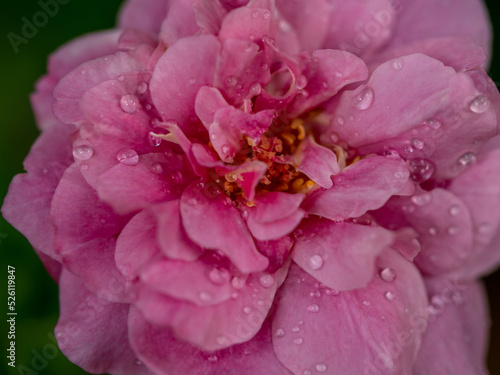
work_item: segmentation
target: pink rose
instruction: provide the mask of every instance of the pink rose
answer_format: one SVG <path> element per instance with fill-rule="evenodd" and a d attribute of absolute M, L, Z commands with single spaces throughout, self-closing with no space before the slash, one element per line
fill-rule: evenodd
<path fill-rule="evenodd" d="M 497 138 L 500 95 L 486 73 L 491 35 L 484 5 L 479 0 L 366 0 L 273 0 L 129 0 L 122 9 L 118 30 L 87 35 L 61 48 L 50 58 L 49 73 L 39 81 L 32 102 L 42 133 L 25 161 L 26 174 L 15 176 L 2 209 L 4 216 L 28 238 L 61 289 L 61 315 L 55 331 L 61 349 L 70 360 L 92 373 L 131 374 L 317 374 L 483 374 L 488 322 L 486 303 L 478 278 L 498 266 L 500 214 L 500 144 Z"/>

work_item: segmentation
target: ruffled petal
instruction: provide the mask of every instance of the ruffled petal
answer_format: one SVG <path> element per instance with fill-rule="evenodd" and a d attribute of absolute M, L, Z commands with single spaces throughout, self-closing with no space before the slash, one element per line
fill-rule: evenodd
<path fill-rule="evenodd" d="M 172 299 L 147 287 L 142 287 L 136 305 L 141 311 L 147 320 L 157 325 L 170 326 L 176 337 L 189 342 L 204 350 L 215 351 L 250 340 L 260 329 L 267 316 L 277 289 L 284 279 L 288 270 L 288 264 L 273 274 L 251 274 L 246 281 L 230 281 L 234 289 L 233 298 L 219 304 L 207 306 L 198 306 L 188 302 L 184 302 Z"/>
<path fill-rule="evenodd" d="M 216 37 L 209 35 L 200 35 L 200 36 L 184 38 L 170 47 L 160 59 L 156 65 L 150 87 L 153 101 L 160 114 L 165 121 L 175 120 L 187 136 L 197 132 L 198 128 L 195 110 L 195 100 L 198 90 L 205 85 L 211 85 L 214 79 L 214 75 L 217 58 L 219 52 L 220 44 Z"/>
<path fill-rule="evenodd" d="M 308 219 L 298 229 L 304 234 L 295 242 L 292 253 L 292 259 L 304 270 L 327 287 L 340 291 L 357 289 L 366 287 L 376 274 L 375 260 L 380 253 L 391 244 L 394 238 L 392 233 L 382 228 L 346 223 L 335 223 L 331 221 L 322 219 Z"/>
<path fill-rule="evenodd" d="M 404 162 L 399 159 L 392 159 L 380 156 L 376 156 L 363 159 L 345 169 L 333 178 L 333 187 L 327 190 L 317 190 L 305 199 L 303 207 L 307 212 L 334 220 L 358 217 L 370 210 L 379 209 L 393 195 L 400 193 L 408 184 L 409 172 Z"/>
<path fill-rule="evenodd" d="M 145 366 L 137 365 L 137 358 L 129 343 L 127 324 L 129 305 L 123 304 L 111 303 L 98 298 L 86 289 L 82 281 L 67 271 L 63 271 L 60 284 L 61 314 L 55 330 L 55 334 L 60 349 L 71 361 L 87 371 L 94 373 L 107 373 L 129 375 L 153 375 Z"/>
<path fill-rule="evenodd" d="M 413 375 L 442 374 L 471 375 L 484 375 L 488 374 L 485 364 L 485 359 L 487 351 L 489 325 L 489 315 L 485 293 L 483 288 L 478 282 L 466 283 L 455 283 L 446 279 L 434 279 L 425 281 L 431 300 L 429 322 L 428 327 L 424 335 L 421 347 L 413 368 Z"/>
<path fill-rule="evenodd" d="M 183 225 L 190 239 L 199 245 L 209 249 L 221 250 L 242 272 L 246 273 L 265 270 L 269 261 L 258 252 L 251 236 L 237 209 L 232 204 L 228 198 L 222 197 L 220 191 L 206 191 L 198 184 L 192 184 L 187 187 L 181 198 L 180 208 Z"/>
<path fill-rule="evenodd" d="M 195 13 L 193 7 L 194 0 L 178 0 L 176 1 L 172 1 L 167 14 L 163 22 L 159 36 L 161 40 L 167 48 L 172 46 L 174 43 L 182 38 L 194 35 L 200 29 L 196 21 Z"/>
<path fill-rule="evenodd" d="M 388 250 L 381 255 L 376 265 L 381 269 L 390 268 L 397 276 L 390 282 L 377 277 L 364 289 L 338 293 L 321 287 L 316 280 L 295 264 L 291 266 L 289 274 L 283 288 L 273 321 L 273 345 L 278 359 L 296 375 L 303 375 L 304 371 L 346 374 L 359 374 L 372 373 L 388 375 L 401 375 L 410 373 L 420 345 L 422 333 L 425 331 L 427 315 L 427 300 L 424 283 L 415 267 L 394 250 Z M 333 332 L 336 339 L 331 340 Z"/>
<path fill-rule="evenodd" d="M 277 360 L 272 347 L 270 325 L 266 321 L 257 335 L 247 342 L 214 352 L 201 351 L 190 344 L 177 340 L 172 334 L 170 329 L 155 326 L 147 322 L 135 308 L 131 308 L 129 316 L 129 327 L 132 346 L 142 361 L 158 375 L 169 375 L 173 373 L 196 375 L 210 375 L 229 374 L 237 370 L 238 374 L 245 375 L 265 374 L 270 375 L 288 375 L 292 374 Z"/>
<path fill-rule="evenodd" d="M 159 33 L 162 23 L 166 16 L 169 8 L 173 1 L 169 0 L 128 0 L 123 6 L 120 12 L 118 23 L 119 27 L 123 29 L 136 29 L 156 35 Z"/>

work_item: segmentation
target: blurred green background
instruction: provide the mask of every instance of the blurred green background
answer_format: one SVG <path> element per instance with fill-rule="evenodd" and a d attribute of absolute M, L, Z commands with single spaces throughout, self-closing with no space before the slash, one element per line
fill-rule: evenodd
<path fill-rule="evenodd" d="M 0 25 L 0 66 L 2 90 L 0 100 L 1 117 L 0 134 L 0 197 L 4 197 L 10 181 L 15 174 L 23 172 L 22 162 L 38 134 L 29 102 L 28 96 L 33 90 L 35 81 L 45 73 L 48 55 L 67 41 L 88 32 L 114 27 L 117 12 L 122 0 L 70 0 L 66 5 L 61 5 L 58 13 L 26 44 L 21 44 L 16 55 L 6 37 L 9 32 L 21 33 L 22 17 L 30 17 L 41 9 L 35 0 L 14 1 L 5 0 L 0 3 L 0 14 L 2 18 Z M 56 354 L 50 352 L 52 342 L 50 336 L 57 321 L 58 311 L 57 287 L 45 270 L 25 238 L 11 227 L 4 219 L 0 217 L 0 258 L 4 289 L 0 294 L 3 300 L 7 301 L 7 265 L 16 266 L 16 308 L 17 312 L 16 363 L 35 370 L 24 374 L 78 375 L 86 373 L 68 361 L 60 352 Z M 500 374 L 500 300 L 497 295 L 500 284 L 500 271 L 486 278 L 493 320 L 490 350 L 488 362 L 491 375 Z M 0 373 L 2 368 L 9 374 L 20 374 L 19 369 L 14 370 L 6 365 L 7 324 L 3 318 L 0 327 L 1 358 Z M 490 75 L 498 84 L 500 80 L 500 52 L 499 37 L 495 41 L 496 48 Z M 496 33 L 500 34 L 500 4 L 494 0 L 487 0 Z M 54 358 L 47 361 L 40 360 L 37 355 L 45 350 Z M 6 312 L 7 307 L 2 303 L 2 311 Z"/>

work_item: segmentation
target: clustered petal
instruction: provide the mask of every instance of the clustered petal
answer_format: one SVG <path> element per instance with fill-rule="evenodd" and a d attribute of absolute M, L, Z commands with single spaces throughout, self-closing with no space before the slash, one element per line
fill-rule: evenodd
<path fill-rule="evenodd" d="M 498 131 L 500 93 L 485 71 L 490 57 L 491 29 L 481 0 L 435 1 L 353 0 L 128 0 L 121 10 L 117 29 L 84 36 L 59 49 L 50 59 L 47 75 L 39 80 L 31 101 L 42 133 L 24 162 L 27 173 L 15 177 L 2 207 L 3 216 L 27 237 L 60 287 L 61 315 L 55 331 L 61 349 L 70 360 L 91 373 L 162 375 L 171 374 L 437 374 L 483 374 L 488 324 L 486 301 L 478 278 L 495 269 L 500 261 L 500 173 Z"/>

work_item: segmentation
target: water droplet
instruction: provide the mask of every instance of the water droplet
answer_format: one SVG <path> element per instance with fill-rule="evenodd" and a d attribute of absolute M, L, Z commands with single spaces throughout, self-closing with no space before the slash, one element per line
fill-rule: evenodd
<path fill-rule="evenodd" d="M 92 156 L 94 151 L 92 147 L 84 145 L 83 145 L 73 149 L 73 155 L 75 159 L 83 161 L 86 160 L 90 159 Z"/>
<path fill-rule="evenodd" d="M 370 302 L 365 300 L 364 302 L 363 300 L 363 305 L 367 307 L 370 306 L 371 303 Z"/>
<path fill-rule="evenodd" d="M 194 85 L 196 83 L 196 79 L 195 78 L 191 78 L 190 80 L 189 78 L 189 83 L 190 85 Z"/>
<path fill-rule="evenodd" d="M 311 371 L 308 370 L 304 370 L 303 375 L 311 375 Z"/>
<path fill-rule="evenodd" d="M 297 338 L 293 340 L 294 344 L 299 345 L 303 343 L 303 339 L 301 338 Z"/>
<path fill-rule="evenodd" d="M 414 204 L 419 206 L 423 206 L 428 204 L 430 203 L 432 199 L 432 195 L 429 193 L 425 191 L 421 191 L 421 192 L 415 195 L 413 195 L 411 199 Z"/>
<path fill-rule="evenodd" d="M 318 372 L 326 372 L 327 368 L 326 364 L 322 363 L 318 363 L 315 367 Z"/>
<path fill-rule="evenodd" d="M 475 162 L 476 158 L 476 157 L 472 152 L 468 152 L 464 154 L 458 159 L 458 162 L 460 165 L 467 166 Z"/>
<path fill-rule="evenodd" d="M 433 162 L 427 159 L 415 158 L 417 159 L 412 159 L 407 161 L 407 165 L 409 169 L 411 179 L 415 182 L 420 183 L 425 181 L 429 179 L 434 174 L 435 166 Z"/>
<path fill-rule="evenodd" d="M 316 255 L 313 255 L 309 258 L 308 263 L 309 268 L 313 270 L 317 270 L 321 269 L 324 263 L 324 262 L 323 258 L 319 255 L 315 254 Z"/>
<path fill-rule="evenodd" d="M 84 171 L 88 170 L 88 165 L 86 164 L 81 164 L 80 166 L 80 170 Z"/>
<path fill-rule="evenodd" d="M 210 356 L 206 359 L 210 362 L 217 362 L 218 358 L 216 355 L 212 355 L 214 356 Z"/>
<path fill-rule="evenodd" d="M 345 121 L 343 117 L 342 116 L 338 116 L 336 120 L 339 125 L 342 126 L 345 124 Z"/>
<path fill-rule="evenodd" d="M 141 95 L 142 94 L 143 94 L 147 91 L 148 87 L 147 83 L 145 82 L 141 82 L 137 87 L 137 93 Z"/>
<path fill-rule="evenodd" d="M 275 337 L 280 338 L 284 337 L 285 333 L 284 329 L 280 328 L 278 329 L 277 329 L 275 333 Z"/>
<path fill-rule="evenodd" d="M 130 114 L 134 113 L 137 109 L 139 105 L 139 103 L 138 98 L 134 95 L 125 95 L 121 97 L 120 101 L 120 105 L 123 111 L 129 114 Z"/>
<path fill-rule="evenodd" d="M 339 71 L 337 71 L 334 73 L 337 78 L 339 78 L 343 77 L 343 73 Z"/>
<path fill-rule="evenodd" d="M 430 119 L 426 121 L 425 124 L 432 129 L 434 129 L 435 130 L 440 128 L 442 124 L 438 121 L 434 119 Z"/>
<path fill-rule="evenodd" d="M 436 235 L 437 233 L 437 228 L 433 226 L 429 228 L 428 231 L 430 235 Z"/>
<path fill-rule="evenodd" d="M 125 80 L 125 76 L 121 75 L 117 77 L 117 81 L 118 80 L 122 82 Z"/>
<path fill-rule="evenodd" d="M 444 302 L 439 295 L 434 295 L 431 299 L 430 303 L 427 310 L 428 310 L 429 314 L 434 315 L 440 315 L 444 310 L 445 306 Z"/>
<path fill-rule="evenodd" d="M 242 289 L 246 284 L 245 280 L 242 278 L 237 277 L 233 277 L 231 281 L 232 286 L 236 289 Z"/>
<path fill-rule="evenodd" d="M 312 304 L 308 306 L 307 309 L 309 312 L 313 312 L 315 313 L 319 312 L 320 309 L 318 305 L 316 304 Z"/>
<path fill-rule="evenodd" d="M 227 155 L 229 153 L 229 149 L 230 150 L 228 145 L 223 145 L 221 149 L 221 150 L 224 155 Z"/>
<path fill-rule="evenodd" d="M 83 69 L 79 72 L 83 75 L 86 75 L 87 73 L 88 72 L 84 69 Z"/>
<path fill-rule="evenodd" d="M 394 301 L 395 299 L 395 295 L 391 292 L 389 291 L 385 293 L 385 298 L 389 301 Z"/>
<path fill-rule="evenodd" d="M 246 314 L 250 314 L 251 310 L 252 309 L 248 306 L 246 306 L 243 308 L 243 312 Z"/>
<path fill-rule="evenodd" d="M 266 10 L 266 11 L 263 12 L 262 18 L 266 20 L 269 19 L 270 15 L 270 12 Z"/>
<path fill-rule="evenodd" d="M 139 162 L 139 157 L 136 151 L 131 149 L 126 149 L 118 152 L 117 156 L 117 160 L 122 164 L 134 166 L 135 165 Z"/>
<path fill-rule="evenodd" d="M 268 274 L 264 274 L 266 275 L 262 275 L 259 280 L 261 285 L 265 288 L 270 288 L 274 283 L 274 277 Z"/>
<path fill-rule="evenodd" d="M 359 95 L 355 97 L 354 102 L 355 107 L 360 110 L 366 110 L 370 107 L 372 103 L 374 98 L 374 94 L 373 89 L 369 88 L 371 87 L 366 87 Z"/>
<path fill-rule="evenodd" d="M 448 231 L 448 234 L 453 235 L 457 234 L 459 229 L 458 228 L 458 227 L 453 225 L 449 227 L 447 231 Z"/>
<path fill-rule="evenodd" d="M 291 331 L 295 333 L 299 332 L 300 330 L 300 328 L 296 326 L 292 328 Z"/>
<path fill-rule="evenodd" d="M 484 222 L 486 223 L 481 223 L 478 227 L 478 229 L 479 233 L 484 234 L 488 233 L 491 229 L 491 224 Z"/>
<path fill-rule="evenodd" d="M 259 95 L 262 91 L 262 88 L 260 84 L 259 83 L 255 83 L 250 87 L 249 92 L 251 96 L 255 96 Z"/>
<path fill-rule="evenodd" d="M 236 78 L 234 76 L 231 76 L 227 77 L 225 81 L 226 85 L 226 86 L 231 87 L 235 86 L 237 82 Z"/>
<path fill-rule="evenodd" d="M 394 69 L 394 70 L 399 71 L 403 68 L 403 61 L 401 59 L 397 59 L 393 61 L 392 65 Z"/>
<path fill-rule="evenodd" d="M 163 172 L 163 168 L 160 163 L 154 163 L 151 167 L 151 171 L 155 174 L 161 174 Z"/>
<path fill-rule="evenodd" d="M 425 142 L 418 138 L 414 138 L 411 140 L 411 144 L 414 149 L 418 150 L 422 150 L 425 144 L 423 143 Z"/>
<path fill-rule="evenodd" d="M 162 143 L 162 139 L 155 136 L 151 134 L 149 134 L 149 142 L 153 147 L 157 147 Z"/>
<path fill-rule="evenodd" d="M 183 178 L 184 179 L 181 171 L 174 171 L 169 177 L 171 181 L 175 184 L 179 184 L 183 182 Z"/>
<path fill-rule="evenodd" d="M 253 12 L 252 13 L 252 18 L 255 18 L 259 17 L 260 13 L 259 11 L 255 11 Z"/>
<path fill-rule="evenodd" d="M 460 212 L 460 207 L 457 205 L 452 205 L 449 210 L 449 214 L 452 216 L 457 216 Z"/>
<path fill-rule="evenodd" d="M 210 302 L 212 300 L 212 296 L 209 293 L 205 292 L 200 292 L 199 295 L 200 300 L 204 302 Z"/>
<path fill-rule="evenodd" d="M 398 179 L 402 179 L 404 178 L 406 174 L 402 171 L 397 171 L 394 173 L 394 177 Z"/>
<path fill-rule="evenodd" d="M 389 268 L 384 268 L 386 269 L 382 270 L 380 275 L 382 279 L 383 280 L 387 282 L 392 282 L 395 280 L 396 276 L 395 272 L 393 269 Z"/>
<path fill-rule="evenodd" d="M 469 107 L 472 112 L 480 114 L 485 112 L 489 109 L 490 105 L 490 101 L 487 97 L 483 95 L 480 95 L 473 99 L 470 104 Z"/>
<path fill-rule="evenodd" d="M 139 359 L 135 359 L 134 362 L 135 365 L 137 366 L 141 366 L 142 364 L 142 363 Z"/>
<path fill-rule="evenodd" d="M 221 269 L 213 268 L 209 273 L 209 279 L 215 284 L 219 285 L 224 283 L 229 280 L 230 275 L 228 271 L 225 269 Z"/>

